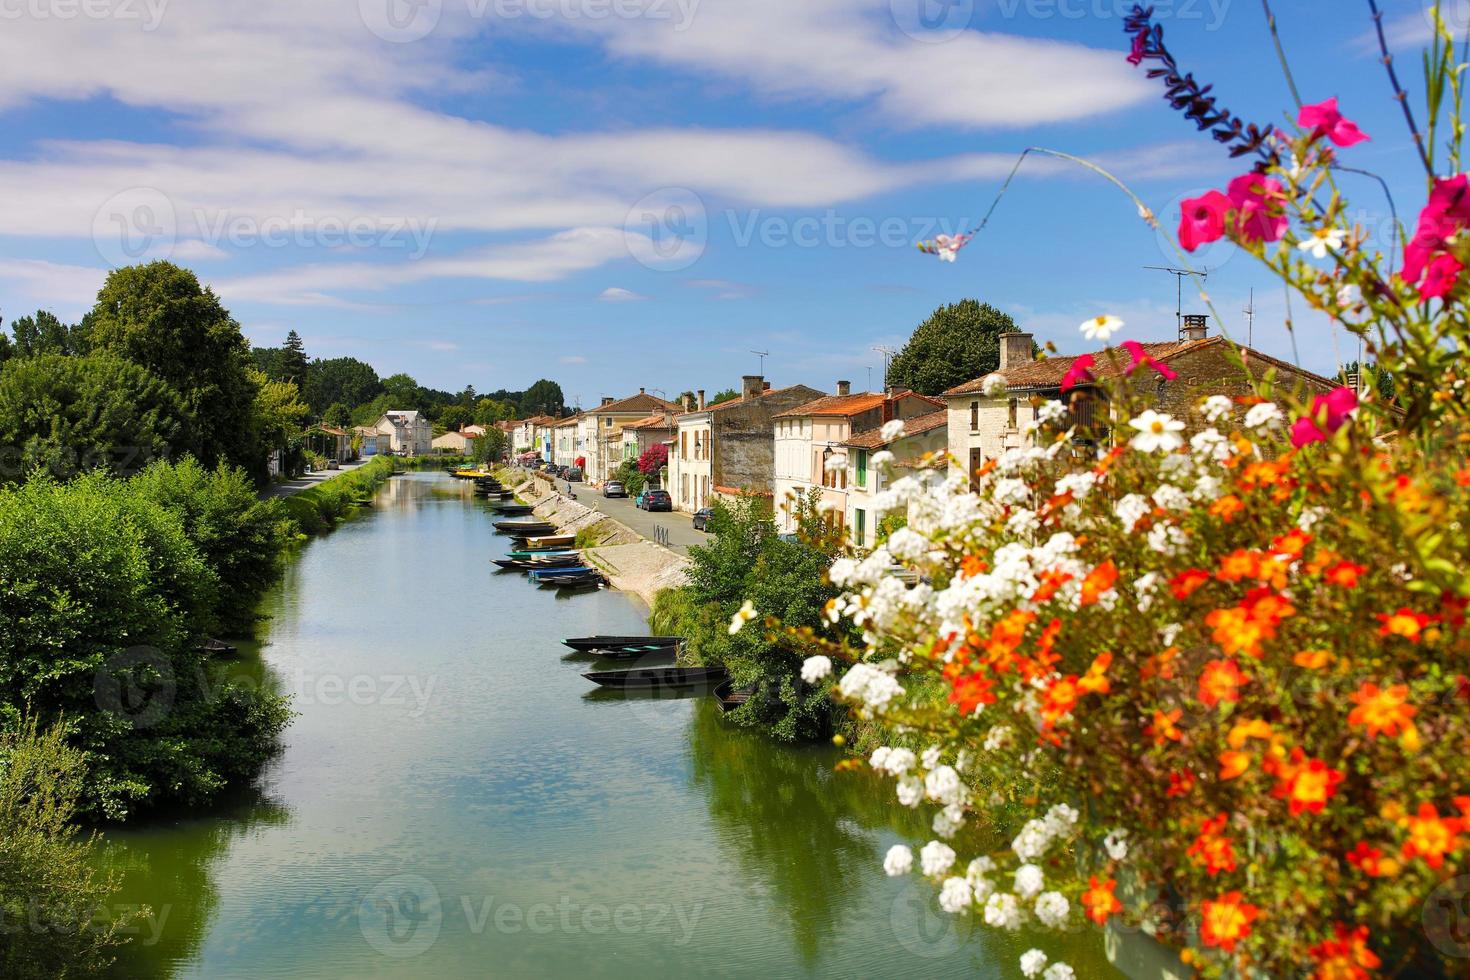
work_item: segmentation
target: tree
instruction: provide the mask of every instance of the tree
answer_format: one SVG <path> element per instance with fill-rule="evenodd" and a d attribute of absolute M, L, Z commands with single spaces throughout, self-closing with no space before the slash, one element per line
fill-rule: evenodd
<path fill-rule="evenodd" d="M 646 476 L 654 476 L 667 465 L 669 453 L 669 447 L 661 442 L 650 447 L 638 458 L 638 470 Z"/>
<path fill-rule="evenodd" d="M 938 395 L 952 387 L 995 371 L 999 364 L 999 335 L 1017 328 L 1012 318 L 989 305 L 968 299 L 938 309 L 916 329 L 907 344 L 893 360 L 888 371 L 887 385 L 906 387 L 921 394 Z"/>
<path fill-rule="evenodd" d="M 289 331 L 280 354 L 280 377 L 273 377 L 273 380 L 288 381 L 295 384 L 299 390 L 304 390 L 308 369 L 308 360 L 302 340 L 293 328 Z"/>
<path fill-rule="evenodd" d="M 193 451 L 197 448 L 182 397 L 171 387 L 145 369 L 129 361 L 112 357 L 71 357 L 51 354 L 11 360 L 0 369 L 0 446 L 7 457 L 0 460 L 0 482 L 21 480 L 38 465 L 63 479 L 95 467 L 121 473 L 138 470 L 152 460 Z"/>
<path fill-rule="evenodd" d="M 15 355 L 15 349 L 8 334 L 0 330 L 0 365 L 2 365 Z"/>
<path fill-rule="evenodd" d="M 495 422 L 512 420 L 516 418 L 517 414 L 516 406 L 508 402 L 489 398 L 481 398 L 476 404 L 474 414 L 474 423 L 484 426 L 492 426 Z"/>
<path fill-rule="evenodd" d="M 350 423 L 350 412 L 346 405 L 340 402 L 336 402 L 331 404 L 323 414 L 322 419 L 323 424 L 336 428 L 346 428 Z"/>
<path fill-rule="evenodd" d="M 706 404 L 710 406 L 737 399 L 741 397 L 741 392 L 734 389 L 725 389 L 715 394 Z"/>
<path fill-rule="evenodd" d="M 53 314 L 43 310 L 32 316 L 23 317 L 11 323 L 15 339 L 15 353 L 23 358 L 51 354 L 80 356 L 86 353 L 89 346 L 85 330 L 80 326 L 75 327 L 64 324 Z"/>
<path fill-rule="evenodd" d="M 460 405 L 450 405 L 441 409 L 436 424 L 444 431 L 457 431 L 465 425 L 470 423 L 472 417 L 470 410 Z"/>
<path fill-rule="evenodd" d="M 350 357 L 313 361 L 306 375 L 306 383 L 301 392 L 314 413 L 325 413 L 332 404 L 339 403 L 350 410 L 371 401 L 383 392 L 383 385 L 377 373 L 370 365 Z"/>
<path fill-rule="evenodd" d="M 399 373 L 384 379 L 382 383 L 385 394 L 389 396 L 394 410 L 422 410 L 427 406 L 423 404 L 423 390 L 412 377 L 404 373 Z"/>
<path fill-rule="evenodd" d="M 507 438 L 504 432 L 495 428 L 489 428 L 484 436 L 474 441 L 474 459 L 478 462 L 486 462 L 497 461 L 503 458 L 507 447 Z"/>
<path fill-rule="evenodd" d="M 299 400 L 299 393 L 295 384 L 285 381 L 272 381 L 252 369 L 251 374 L 257 393 L 252 409 L 253 430 L 264 456 L 277 449 L 285 448 L 291 439 L 300 434 L 310 414 L 309 406 Z"/>
<path fill-rule="evenodd" d="M 243 465 L 258 473 L 263 469 L 265 453 L 251 426 L 258 387 L 252 376 L 250 349 L 237 324 L 210 288 L 202 287 L 193 273 L 170 263 L 158 261 L 111 271 L 98 295 L 91 327 L 93 352 L 125 358 L 145 368 L 173 387 L 181 396 L 194 429 L 203 460 L 209 465 L 223 459 Z"/>
<path fill-rule="evenodd" d="M 550 380 L 542 379 L 530 386 L 522 396 L 519 404 L 522 414 L 526 417 L 541 414 L 559 416 L 564 412 L 565 406 L 564 396 L 560 385 Z"/>

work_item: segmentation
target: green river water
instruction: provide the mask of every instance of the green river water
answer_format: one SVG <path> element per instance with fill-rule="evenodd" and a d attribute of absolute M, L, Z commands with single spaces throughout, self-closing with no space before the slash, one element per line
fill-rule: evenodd
<path fill-rule="evenodd" d="M 218 811 L 107 834 L 108 855 L 127 870 L 122 901 L 148 904 L 154 911 L 119 958 L 117 976 L 214 978 L 463 977 L 1018 977 L 1018 954 L 1034 944 L 1072 963 L 1080 977 L 1113 976 L 1091 932 L 1062 937 L 1000 936 L 938 912 L 935 887 L 914 878 L 887 879 L 881 857 L 892 843 L 926 841 L 922 822 L 888 802 L 890 789 L 863 774 L 833 774 L 834 749 L 784 747 L 725 724 L 710 698 L 646 699 L 607 696 L 579 675 L 599 662 L 567 655 L 563 636 L 644 631 L 644 611 L 617 591 L 562 596 L 488 564 L 506 549 L 487 508 L 446 475 L 423 473 L 395 477 L 361 516 L 306 546 L 265 604 L 262 646 L 245 651 L 232 673 L 295 694 L 298 716 L 259 788 Z"/>

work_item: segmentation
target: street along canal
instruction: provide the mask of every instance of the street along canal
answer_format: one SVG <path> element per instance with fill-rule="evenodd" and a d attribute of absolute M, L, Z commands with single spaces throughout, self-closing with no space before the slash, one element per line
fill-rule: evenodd
<path fill-rule="evenodd" d="M 1082 977 L 1111 976 L 1091 935 L 1000 937 L 938 913 L 933 885 L 883 876 L 882 855 L 893 842 L 923 843 L 924 824 L 887 802 L 888 789 L 863 775 L 833 774 L 834 749 L 785 747 L 727 725 L 710 699 L 628 699 L 595 689 L 579 675 L 599 662 L 567 655 L 563 636 L 644 631 L 643 610 L 617 591 L 563 596 L 489 565 L 506 548 L 487 507 L 442 473 L 414 473 L 390 480 L 363 514 L 305 548 L 266 602 L 262 646 L 247 653 L 235 671 L 294 694 L 298 716 L 259 790 L 219 811 L 108 833 L 108 851 L 127 872 L 123 900 L 153 907 L 115 968 L 118 976 L 238 978 L 438 977 L 1017 976 L 1018 954 L 1034 944 L 1068 960 Z"/>

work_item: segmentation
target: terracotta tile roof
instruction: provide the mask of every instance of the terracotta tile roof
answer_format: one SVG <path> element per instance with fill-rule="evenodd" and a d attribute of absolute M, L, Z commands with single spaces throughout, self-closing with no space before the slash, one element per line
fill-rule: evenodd
<path fill-rule="evenodd" d="M 906 420 L 905 433 L 891 440 L 883 440 L 881 428 L 869 430 L 855 435 L 842 445 L 863 449 L 876 450 L 910 436 L 920 435 L 946 426 L 948 421 L 948 410 L 943 410 Z"/>
<path fill-rule="evenodd" d="M 624 424 L 623 428 L 636 430 L 649 429 L 671 429 L 673 425 L 672 417 L 660 412 L 636 421 Z"/>
<path fill-rule="evenodd" d="M 562 428 L 578 424 L 584 416 L 580 413 L 561 420 L 552 427 L 557 428 Z"/>
<path fill-rule="evenodd" d="M 646 415 L 661 410 L 677 411 L 679 406 L 645 392 L 588 410 L 586 414 L 598 415 L 603 414 L 624 414 L 632 412 L 640 412 Z"/>
<path fill-rule="evenodd" d="M 773 417 L 780 418 L 818 416 L 849 417 L 863 413 L 881 405 L 887 397 L 881 393 L 859 393 L 850 395 L 837 395 L 820 398 L 788 410 L 778 413 Z"/>
<path fill-rule="evenodd" d="M 1052 357 L 1022 363 L 999 372 L 1011 389 L 1030 389 L 1058 387 L 1078 355 Z M 1223 342 L 1223 338 L 1216 336 L 1194 341 L 1176 341 L 1145 343 L 1141 345 L 1150 356 L 1162 361 L 1187 352 Z M 1111 353 L 1104 351 L 1091 352 L 1096 362 L 1093 373 L 1098 378 L 1112 377 L 1123 373 L 1131 362 L 1126 352 L 1116 349 Z M 986 375 L 947 390 L 944 394 L 948 396 L 969 394 L 982 391 Z M 1252 355 L 1270 359 L 1251 350 Z"/>

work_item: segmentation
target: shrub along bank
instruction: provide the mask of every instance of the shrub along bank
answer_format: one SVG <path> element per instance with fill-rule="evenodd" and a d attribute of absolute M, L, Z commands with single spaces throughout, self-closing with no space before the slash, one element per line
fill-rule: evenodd
<path fill-rule="evenodd" d="M 328 531 L 355 509 L 369 502 L 373 491 L 391 476 L 399 464 L 389 457 L 378 457 L 363 466 L 339 475 L 284 499 L 285 512 L 295 524 L 299 533 L 308 535 Z"/>

